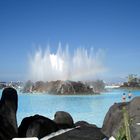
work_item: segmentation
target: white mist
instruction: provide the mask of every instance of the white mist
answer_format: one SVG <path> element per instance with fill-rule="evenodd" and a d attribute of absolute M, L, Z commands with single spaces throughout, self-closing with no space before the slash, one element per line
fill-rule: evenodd
<path fill-rule="evenodd" d="M 92 80 L 95 76 L 100 74 L 104 72 L 106 69 L 103 64 L 103 62 L 104 52 L 101 50 L 96 51 L 96 52 L 91 48 L 88 50 L 84 48 L 78 48 L 74 50 L 73 54 L 71 54 L 67 45 L 63 51 L 60 43 L 56 52 L 57 53 L 54 53 L 50 52 L 49 46 L 45 51 L 44 53 L 42 49 L 37 50 L 34 55 L 31 56 L 29 62 L 29 79 L 33 81 L 46 81 L 65 80 L 83 81 L 86 80 Z"/>

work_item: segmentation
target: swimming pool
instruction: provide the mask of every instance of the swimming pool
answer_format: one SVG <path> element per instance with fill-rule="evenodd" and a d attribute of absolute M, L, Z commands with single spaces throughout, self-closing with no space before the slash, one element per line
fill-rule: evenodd
<path fill-rule="evenodd" d="M 114 89 L 107 92 L 103 93 L 99 95 L 68 95 L 70 96 L 65 95 L 57 96 L 59 95 L 40 94 L 42 93 L 34 94 L 28 94 L 30 93 L 24 94 L 18 92 L 18 101 L 19 99 L 18 106 L 17 117 L 18 123 L 19 125 L 22 120 L 25 117 L 37 114 L 43 115 L 51 119 L 53 119 L 56 111 L 65 111 L 69 112 L 72 116 L 74 120 L 74 122 L 82 120 L 95 124 L 99 127 L 101 127 L 103 123 L 104 118 L 110 106 L 114 104 L 116 102 L 121 102 L 122 92 L 128 93 L 128 91 L 120 90 L 114 90 Z M 138 96 L 140 96 L 140 91 L 133 91 L 133 97 Z M 2 92 L 1 90 L 0 93 Z"/>

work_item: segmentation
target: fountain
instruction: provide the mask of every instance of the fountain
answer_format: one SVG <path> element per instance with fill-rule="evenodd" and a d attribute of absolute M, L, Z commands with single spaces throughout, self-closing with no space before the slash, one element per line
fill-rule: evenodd
<path fill-rule="evenodd" d="M 34 55 L 30 56 L 29 65 L 29 79 L 33 81 L 52 81 L 61 80 L 65 81 L 68 80 L 79 81 L 92 80 L 97 75 L 102 73 L 105 72 L 106 69 L 103 64 L 103 59 L 104 53 L 100 48 L 99 50 L 95 52 L 93 48 L 88 49 L 82 48 L 77 48 L 71 53 L 68 46 L 64 47 L 65 49 L 62 50 L 62 47 L 60 43 L 56 52 L 57 53 L 52 53 L 49 48 L 48 46 L 44 53 L 42 49 L 38 49 L 35 53 Z"/>

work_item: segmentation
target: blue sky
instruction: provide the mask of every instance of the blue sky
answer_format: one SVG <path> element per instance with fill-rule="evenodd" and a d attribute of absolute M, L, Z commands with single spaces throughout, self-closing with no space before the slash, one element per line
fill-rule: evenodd
<path fill-rule="evenodd" d="M 48 43 L 52 46 L 51 50 L 54 51 L 57 49 L 57 45 L 60 40 L 62 45 L 68 43 L 70 47 L 70 50 L 74 50 L 75 47 L 84 46 L 88 48 L 92 46 L 97 50 L 99 49 L 103 49 L 106 55 L 105 58 L 104 63 L 108 70 L 103 77 L 107 79 L 112 79 L 122 77 L 126 77 L 128 74 L 133 73 L 140 74 L 140 24 L 140 0 L 0 0 L 0 80 L 14 80 L 18 79 L 23 80 L 26 76 L 28 61 L 28 55 L 34 51 L 39 44 L 45 49 Z"/>

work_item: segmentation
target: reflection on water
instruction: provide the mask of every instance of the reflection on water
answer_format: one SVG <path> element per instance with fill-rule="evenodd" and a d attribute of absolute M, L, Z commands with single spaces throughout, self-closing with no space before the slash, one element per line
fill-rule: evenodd
<path fill-rule="evenodd" d="M 101 127 L 105 116 L 110 106 L 114 104 L 116 102 L 121 102 L 121 98 L 122 94 L 125 91 L 119 90 L 113 90 L 110 92 L 103 93 L 100 95 L 93 95 L 95 96 L 89 95 L 84 96 L 82 95 L 77 95 L 71 96 L 73 95 L 67 96 L 61 96 L 42 94 L 24 94 L 18 93 L 19 95 L 18 111 L 17 113 L 18 123 L 20 123 L 23 118 L 32 115 L 38 114 L 43 115 L 52 119 L 56 111 L 66 111 L 70 113 L 72 115 L 75 122 L 77 121 L 84 120 L 90 122 L 88 123 L 93 123 L 100 127 Z M 136 96 L 140 96 L 139 91 L 133 91 L 133 97 Z"/>

